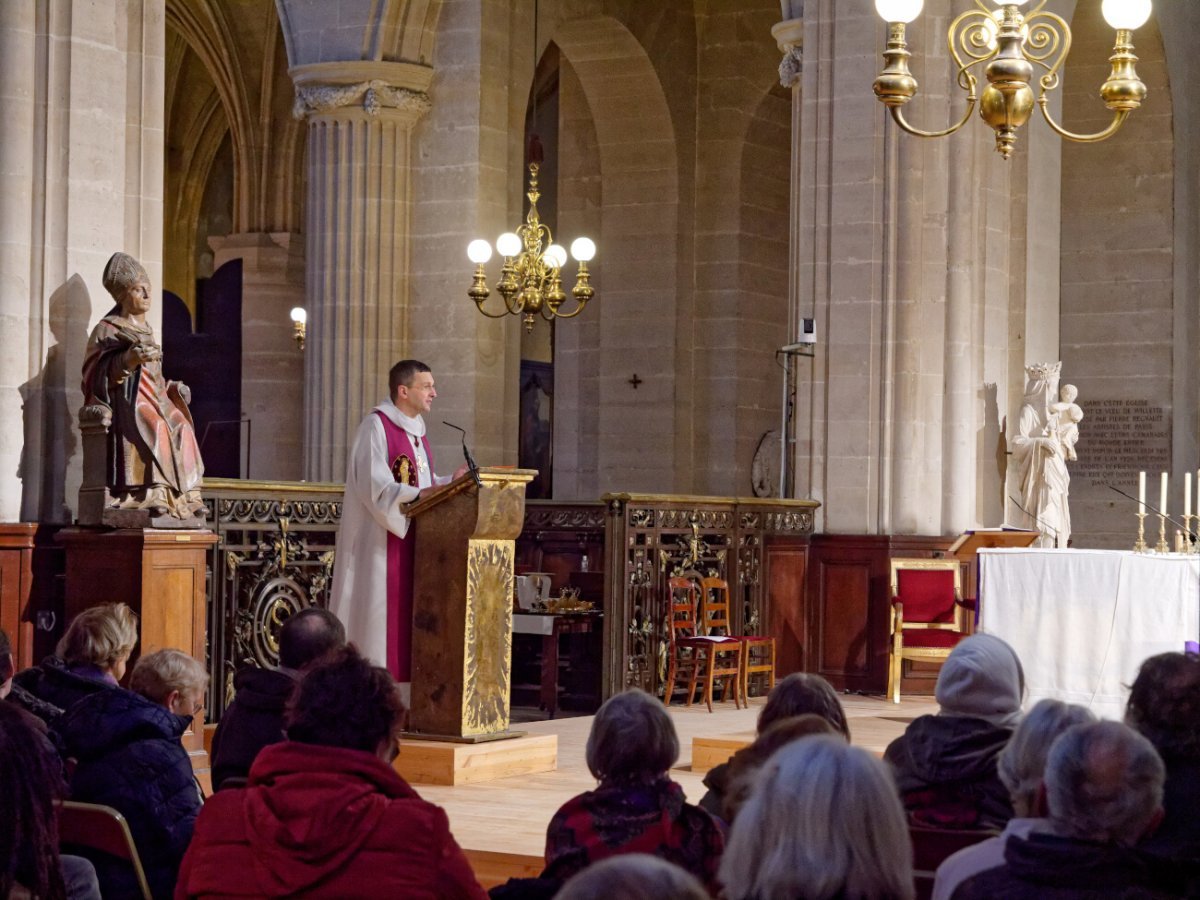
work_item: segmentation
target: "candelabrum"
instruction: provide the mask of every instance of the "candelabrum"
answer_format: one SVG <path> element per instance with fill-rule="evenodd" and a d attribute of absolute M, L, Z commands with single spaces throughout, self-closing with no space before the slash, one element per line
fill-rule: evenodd
<path fill-rule="evenodd" d="M 1012 153 L 1018 129 L 1028 120 L 1036 103 L 1051 130 L 1075 142 L 1097 142 L 1114 135 L 1132 111 L 1138 109 L 1148 89 L 1137 75 L 1131 35 L 1151 14 L 1151 0 L 1103 0 L 1102 13 L 1116 34 L 1109 76 L 1098 93 L 1114 117 L 1106 128 L 1093 134 L 1075 134 L 1064 129 L 1050 114 L 1048 93 L 1060 87 L 1060 73 L 1071 46 L 1072 35 L 1066 20 L 1044 9 L 1048 0 L 1042 0 L 1024 14 L 1020 9 L 1030 0 L 974 0 L 975 7 L 959 15 L 950 25 L 945 38 L 955 66 L 957 86 L 966 93 L 967 107 L 960 121 L 942 131 L 925 131 L 908 124 L 902 109 L 915 95 L 919 87 L 907 64 L 912 55 L 906 42 L 905 27 L 920 15 L 925 0 L 876 0 L 876 9 L 889 26 L 884 68 L 875 80 L 874 91 L 901 129 L 919 137 L 940 137 L 954 133 L 966 124 L 977 104 L 981 118 L 996 132 L 996 149 L 1007 159 Z M 977 93 L 978 76 L 971 70 L 980 65 L 988 83 L 981 95 Z M 1038 80 L 1041 89 L 1036 98 L 1031 83 L 1038 69 L 1045 71 Z"/>
<path fill-rule="evenodd" d="M 1155 552 L 1160 553 L 1166 553 L 1170 552 L 1170 548 L 1166 539 L 1166 530 L 1167 520 L 1165 515 L 1159 514 L 1159 537 L 1155 547 Z"/>
<path fill-rule="evenodd" d="M 504 302 L 504 309 L 493 314 L 483 307 L 490 293 L 486 283 L 485 265 L 492 256 L 492 247 L 486 240 L 476 239 L 467 248 L 468 257 L 477 266 L 468 294 L 481 314 L 493 318 L 522 314 L 527 333 L 532 330 L 537 314 L 548 320 L 556 318 L 571 318 L 579 314 L 594 295 L 587 264 L 595 255 L 595 243 L 583 236 L 572 242 L 571 255 L 579 262 L 576 283 L 571 293 L 577 305 L 571 312 L 563 312 L 561 306 L 566 298 L 559 272 L 569 258 L 566 249 L 554 243 L 550 229 L 540 222 L 537 204 L 540 194 L 538 182 L 541 155 L 540 144 L 533 140 L 530 145 L 533 161 L 529 164 L 528 211 L 525 222 L 514 232 L 503 233 L 496 241 L 496 250 L 504 260 L 496 287 Z"/>
<path fill-rule="evenodd" d="M 1138 530 L 1137 539 L 1133 547 L 1133 551 L 1137 553 L 1144 553 L 1148 552 L 1148 546 L 1145 540 L 1145 534 L 1144 521 L 1148 514 L 1140 511 L 1136 513 L 1138 520 Z"/>

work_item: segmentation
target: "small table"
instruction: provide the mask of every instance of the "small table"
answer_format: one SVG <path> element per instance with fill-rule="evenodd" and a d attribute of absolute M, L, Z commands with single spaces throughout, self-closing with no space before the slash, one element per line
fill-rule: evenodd
<path fill-rule="evenodd" d="M 602 617 L 600 612 L 579 612 L 575 613 L 513 613 L 513 634 L 533 634 L 542 636 L 542 649 L 540 691 L 540 705 L 546 709 L 549 718 L 554 718 L 558 701 L 559 641 L 562 635 L 590 633 L 595 630 L 595 623 Z"/>

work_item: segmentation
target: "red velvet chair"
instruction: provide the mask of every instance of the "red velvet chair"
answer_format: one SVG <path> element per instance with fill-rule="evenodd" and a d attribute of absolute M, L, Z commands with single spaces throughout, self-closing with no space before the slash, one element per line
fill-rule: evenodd
<path fill-rule="evenodd" d="M 972 633 L 974 603 L 962 600 L 961 563 L 954 559 L 917 559 L 895 558 L 891 560 L 891 610 L 888 695 L 895 703 L 899 703 L 902 660 L 944 660 L 961 639 Z"/>

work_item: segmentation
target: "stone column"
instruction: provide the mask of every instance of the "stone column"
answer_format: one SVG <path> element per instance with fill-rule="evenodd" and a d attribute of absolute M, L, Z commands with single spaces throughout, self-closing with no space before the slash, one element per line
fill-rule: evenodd
<path fill-rule="evenodd" d="M 387 371 L 407 346 L 409 296 L 410 160 L 412 128 L 431 105 L 426 92 L 433 72 L 428 67 L 404 63 L 356 61 L 303 64 L 289 70 L 297 87 L 296 114 L 308 118 L 305 278 L 309 329 L 305 353 L 304 475 L 314 481 L 343 481 L 348 449 L 360 419 L 387 394 Z"/>

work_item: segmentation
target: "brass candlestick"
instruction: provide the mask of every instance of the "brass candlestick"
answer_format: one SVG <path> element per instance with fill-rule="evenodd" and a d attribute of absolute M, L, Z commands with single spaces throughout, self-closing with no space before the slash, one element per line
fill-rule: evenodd
<path fill-rule="evenodd" d="M 1137 539 L 1133 547 L 1133 551 L 1137 553 L 1144 553 L 1148 551 L 1148 546 L 1145 540 L 1144 520 L 1148 514 L 1144 512 L 1138 512 L 1136 515 L 1138 519 L 1138 530 Z"/>
<path fill-rule="evenodd" d="M 1166 517 L 1163 513 L 1159 515 L 1160 520 L 1159 537 L 1155 547 L 1156 553 L 1169 553 L 1170 549 L 1166 539 Z"/>
<path fill-rule="evenodd" d="M 1200 553 L 1200 544 L 1193 540 L 1191 536 L 1200 532 L 1200 514 L 1193 516 L 1185 516 L 1183 523 L 1186 529 L 1185 538 L 1185 552 L 1189 554 L 1195 554 Z M 1196 524 L 1192 525 L 1193 519 Z"/>

